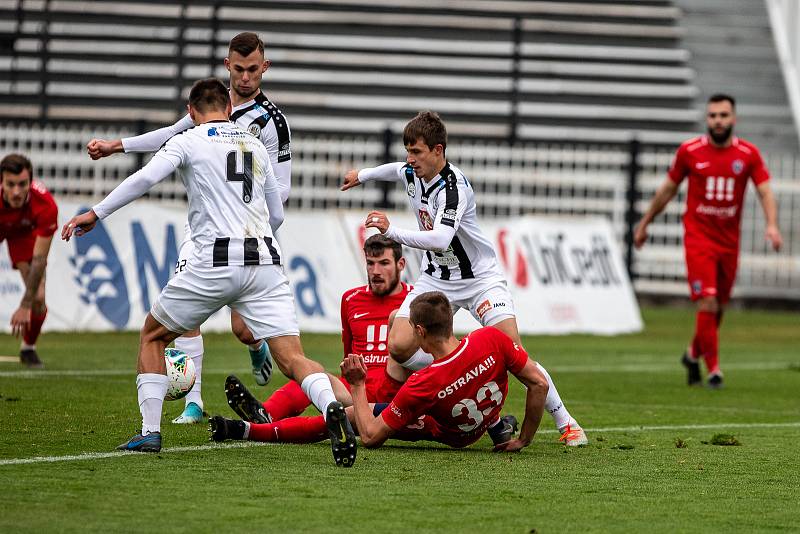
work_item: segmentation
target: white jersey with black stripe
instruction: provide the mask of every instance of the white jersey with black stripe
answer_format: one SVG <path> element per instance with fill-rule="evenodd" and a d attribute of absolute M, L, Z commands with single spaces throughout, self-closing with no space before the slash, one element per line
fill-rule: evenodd
<path fill-rule="evenodd" d="M 279 190 L 267 151 L 260 141 L 240 127 L 228 121 L 217 121 L 203 124 L 172 137 L 153 158 L 165 158 L 173 164 L 186 188 L 189 202 L 189 224 L 194 250 L 191 262 L 206 266 L 228 266 L 281 264 L 280 249 L 269 224 L 270 216 L 268 205 L 282 207 L 277 195 Z"/>
<path fill-rule="evenodd" d="M 442 225 L 451 227 L 456 231 L 448 247 L 441 251 L 426 250 L 421 270 L 425 274 L 441 280 L 459 280 L 503 275 L 499 268 L 496 254 L 491 244 L 478 225 L 476 203 L 473 189 L 462 171 L 448 162 L 438 175 L 427 182 L 416 176 L 411 166 L 403 163 L 391 163 L 372 169 L 361 170 L 359 180 L 363 181 L 371 179 L 400 181 L 404 184 L 412 210 L 417 219 L 419 230 L 430 231 Z"/>

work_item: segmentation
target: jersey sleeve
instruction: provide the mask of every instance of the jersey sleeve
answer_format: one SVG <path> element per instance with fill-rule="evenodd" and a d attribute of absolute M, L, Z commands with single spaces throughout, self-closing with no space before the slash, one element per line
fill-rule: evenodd
<path fill-rule="evenodd" d="M 361 169 L 358 174 L 358 180 L 362 183 L 372 180 L 387 181 L 405 181 L 403 168 L 406 164 L 402 162 L 395 162 L 381 165 L 377 167 Z"/>
<path fill-rule="evenodd" d="M 667 174 L 670 179 L 677 184 L 680 184 L 688 174 L 690 169 L 688 158 L 688 153 L 685 145 L 681 145 L 676 152 Z"/>
<path fill-rule="evenodd" d="M 521 371 L 529 359 L 529 356 L 523 347 L 519 345 L 503 332 L 498 329 L 491 327 L 487 327 L 492 329 L 492 336 L 496 341 L 499 346 L 506 367 L 511 373 L 516 374 Z"/>
<path fill-rule="evenodd" d="M 136 136 L 122 139 L 123 150 L 127 153 L 132 152 L 155 152 L 174 136 L 195 126 L 191 118 L 188 114 L 175 123 L 175 124 Z"/>
<path fill-rule="evenodd" d="M 291 154 L 291 135 L 289 127 L 284 118 L 284 122 L 282 126 L 282 132 L 278 133 L 278 126 L 273 123 L 271 128 L 263 128 L 260 135 L 260 139 L 262 143 L 267 150 L 278 185 L 282 202 L 286 202 L 290 194 L 291 188 L 291 173 L 292 169 Z"/>
<path fill-rule="evenodd" d="M 37 182 L 33 182 L 31 186 L 39 195 L 41 202 L 34 216 L 35 220 L 35 225 L 33 231 L 34 235 L 41 237 L 49 237 L 53 235 L 58 227 L 58 210 L 56 202 L 52 196 L 43 185 Z"/>
<path fill-rule="evenodd" d="M 352 332 L 348 318 L 348 302 L 346 299 L 349 293 L 344 293 L 341 300 L 340 312 L 342 331 L 343 357 L 353 352 L 352 351 L 352 341 L 353 339 Z"/>
<path fill-rule="evenodd" d="M 434 219 L 434 229 L 439 225 L 448 226 L 457 231 L 468 205 L 468 193 L 466 184 L 462 183 L 453 175 L 450 175 L 445 178 L 445 185 L 437 194 L 437 207 Z"/>
<path fill-rule="evenodd" d="M 757 147 L 751 145 L 752 153 L 752 157 L 750 175 L 752 180 L 756 186 L 769 180 L 770 176 L 769 172 Z"/>
<path fill-rule="evenodd" d="M 388 407 L 382 411 L 381 416 L 388 426 L 397 431 L 414 422 L 421 416 L 425 414 L 436 398 L 435 393 L 429 391 L 425 386 L 425 380 L 416 372 L 408 380 L 400 389 Z"/>

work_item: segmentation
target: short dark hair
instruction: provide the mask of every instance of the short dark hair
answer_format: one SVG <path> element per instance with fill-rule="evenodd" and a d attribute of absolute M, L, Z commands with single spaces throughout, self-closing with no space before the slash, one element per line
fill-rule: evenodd
<path fill-rule="evenodd" d="M 232 52 L 236 52 L 243 56 L 249 56 L 254 50 L 259 50 L 263 56 L 264 52 L 264 43 L 256 33 L 250 32 L 242 32 L 232 38 L 229 44 L 229 56 Z"/>
<path fill-rule="evenodd" d="M 410 315 L 409 319 L 413 325 L 422 325 L 430 336 L 440 338 L 448 338 L 453 332 L 453 315 L 452 308 L 448 299 L 442 292 L 434 291 L 420 294 L 410 303 Z"/>
<path fill-rule="evenodd" d="M 7 172 L 15 175 L 20 174 L 27 169 L 31 178 L 33 177 L 33 171 L 31 161 L 26 157 L 20 154 L 13 154 L 13 153 L 4 157 L 0 163 L 0 178 L 2 174 Z"/>
<path fill-rule="evenodd" d="M 193 108 L 201 113 L 206 113 L 210 111 L 224 111 L 230 101 L 230 96 L 228 90 L 221 80 L 215 78 L 209 78 L 196 81 L 190 90 L 189 99 L 189 103 Z"/>
<path fill-rule="evenodd" d="M 437 113 L 430 111 L 421 111 L 405 126 L 403 134 L 403 141 L 404 145 L 413 145 L 418 139 L 422 139 L 427 146 L 432 150 L 437 144 L 441 144 L 445 149 L 447 144 L 447 131 L 443 122 Z"/>
<path fill-rule="evenodd" d="M 382 234 L 375 234 L 366 239 L 364 243 L 363 250 L 366 256 L 376 257 L 382 255 L 387 248 L 392 250 L 393 256 L 396 263 L 402 256 L 402 246 L 398 243 Z"/>
<path fill-rule="evenodd" d="M 714 103 L 726 101 L 729 101 L 731 105 L 735 110 L 736 104 L 734 97 L 724 93 L 715 93 L 708 98 L 708 103 Z"/>

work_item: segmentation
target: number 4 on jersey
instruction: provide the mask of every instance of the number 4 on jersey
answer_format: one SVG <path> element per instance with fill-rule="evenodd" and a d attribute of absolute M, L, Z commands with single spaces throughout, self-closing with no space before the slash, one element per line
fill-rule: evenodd
<path fill-rule="evenodd" d="M 253 177 L 253 156 L 252 152 L 246 151 L 242 152 L 238 151 L 232 151 L 227 154 L 227 181 L 232 182 L 242 182 L 242 199 L 244 203 L 250 203 L 252 199 Z M 242 154 L 242 172 L 237 171 L 239 160 L 238 154 Z"/>

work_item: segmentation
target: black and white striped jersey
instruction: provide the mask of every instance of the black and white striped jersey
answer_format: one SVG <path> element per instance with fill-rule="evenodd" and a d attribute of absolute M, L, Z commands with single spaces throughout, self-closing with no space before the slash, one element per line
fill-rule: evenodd
<path fill-rule="evenodd" d="M 269 156 L 262 142 L 243 129 L 227 120 L 202 124 L 170 139 L 154 158 L 164 158 L 173 163 L 187 190 L 189 205 L 188 221 L 195 253 L 191 261 L 204 266 L 235 266 L 281 264 L 281 252 L 270 225 L 270 205 L 283 216 L 278 184 L 273 172 Z"/>
<path fill-rule="evenodd" d="M 371 169 L 364 169 L 359 172 L 359 180 L 364 181 L 372 179 L 401 181 L 405 187 L 412 210 L 417 219 L 419 231 L 431 231 L 442 225 L 455 229 L 455 234 L 447 247 L 440 251 L 426 249 L 421 269 L 425 274 L 441 280 L 457 280 L 479 278 L 498 275 L 502 276 L 494 249 L 478 225 L 474 192 L 469 182 L 460 169 L 448 162 L 440 173 L 428 183 L 415 175 L 411 166 L 403 163 L 391 163 Z M 409 246 L 416 246 L 414 240 L 405 240 L 396 234 L 388 236 Z"/>

